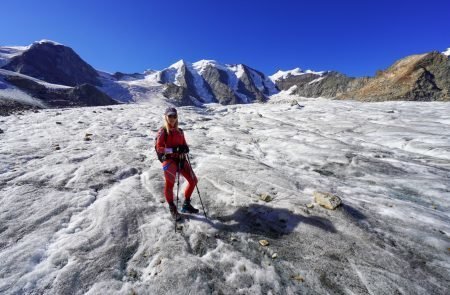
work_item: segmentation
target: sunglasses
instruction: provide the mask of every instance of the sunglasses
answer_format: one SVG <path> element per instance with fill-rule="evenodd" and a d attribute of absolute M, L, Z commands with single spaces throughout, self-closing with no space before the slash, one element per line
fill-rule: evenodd
<path fill-rule="evenodd" d="M 177 117 L 177 115 L 168 115 L 169 118 L 173 118 L 176 119 Z"/>

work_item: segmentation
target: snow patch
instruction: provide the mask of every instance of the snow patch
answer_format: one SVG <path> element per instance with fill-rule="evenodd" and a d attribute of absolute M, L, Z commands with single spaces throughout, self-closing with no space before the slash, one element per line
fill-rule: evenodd
<path fill-rule="evenodd" d="M 229 70 L 233 73 L 236 78 L 240 79 L 245 73 L 245 72 L 244 68 L 242 64 L 237 64 L 235 65 L 228 65 L 228 70 Z"/>
<path fill-rule="evenodd" d="M 0 67 L 2 67 L 9 63 L 12 58 L 20 55 L 24 52 L 30 48 L 30 46 L 0 46 Z"/>
<path fill-rule="evenodd" d="M 301 69 L 297 67 L 295 69 L 287 71 L 282 71 L 280 70 L 278 71 L 274 74 L 268 77 L 273 81 L 275 82 L 278 80 L 285 79 L 289 76 L 296 76 L 304 74 L 304 73 Z"/>
<path fill-rule="evenodd" d="M 37 41 L 33 42 L 33 44 L 49 44 L 57 46 L 60 46 L 64 44 L 62 44 L 51 40 L 45 39 L 44 39 Z"/>
<path fill-rule="evenodd" d="M 321 76 L 321 77 L 315 79 L 308 83 L 310 85 L 318 82 L 324 79 L 326 77 Z"/>
<path fill-rule="evenodd" d="M 0 100 L 4 99 L 9 100 L 15 101 L 28 105 L 36 106 L 41 108 L 45 108 L 46 106 L 43 102 L 18 89 L 10 88 L 6 88 L 8 89 L 0 89 Z"/>
<path fill-rule="evenodd" d="M 202 60 L 195 62 L 192 64 L 192 68 L 195 69 L 196 72 L 201 75 L 204 72 L 208 66 L 211 66 L 216 68 L 223 69 L 223 67 L 214 60 Z"/>
<path fill-rule="evenodd" d="M 444 55 L 450 56 L 450 49 L 449 47 L 446 51 L 442 52 Z"/>
<path fill-rule="evenodd" d="M 295 68 L 295 69 L 288 71 L 282 71 L 280 70 L 273 75 L 268 77 L 274 82 L 275 82 L 279 80 L 283 80 L 289 77 L 290 76 L 297 76 L 307 74 L 313 74 L 321 76 L 325 73 L 327 72 L 325 71 L 315 71 L 309 70 L 303 71 L 299 68 Z"/>
<path fill-rule="evenodd" d="M 48 88 L 53 89 L 69 89 L 74 87 L 64 85 L 49 83 L 33 77 L 18 73 L 17 72 L 0 69 L 0 75 L 10 76 L 14 76 L 19 77 L 30 80 Z"/>

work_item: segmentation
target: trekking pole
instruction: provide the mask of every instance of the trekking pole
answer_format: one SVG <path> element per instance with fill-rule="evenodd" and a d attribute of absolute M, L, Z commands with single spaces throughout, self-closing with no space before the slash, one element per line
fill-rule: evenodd
<path fill-rule="evenodd" d="M 202 208 L 204 212 L 205 218 L 208 219 L 205 209 L 203 205 L 203 204 L 200 194 L 197 183 L 196 182 L 196 187 L 199 197 L 202 207 Z M 189 154 L 186 154 L 189 165 L 193 174 L 194 174 L 195 178 L 196 180 L 197 178 L 194 171 L 193 170 L 189 157 Z"/>
<path fill-rule="evenodd" d="M 178 161 L 177 173 L 178 173 L 177 190 L 177 199 L 176 210 L 177 214 L 176 212 L 175 223 L 175 233 L 177 229 L 178 208 L 179 198 L 178 199 L 179 193 L 179 186 L 180 174 L 181 168 L 180 170 L 181 161 Z"/>

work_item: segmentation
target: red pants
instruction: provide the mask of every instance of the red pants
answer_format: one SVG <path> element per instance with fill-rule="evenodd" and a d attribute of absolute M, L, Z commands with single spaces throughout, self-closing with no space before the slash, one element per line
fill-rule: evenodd
<path fill-rule="evenodd" d="M 174 159 L 169 159 L 163 162 L 163 168 L 164 172 L 165 182 L 164 194 L 167 202 L 172 204 L 173 200 L 173 188 L 176 180 L 176 173 L 178 168 L 178 164 Z M 181 170 L 181 175 L 189 182 L 184 192 L 184 196 L 186 200 L 189 200 L 195 187 L 197 183 L 197 179 L 190 166 L 187 160 L 183 160 L 184 162 L 183 168 Z"/>

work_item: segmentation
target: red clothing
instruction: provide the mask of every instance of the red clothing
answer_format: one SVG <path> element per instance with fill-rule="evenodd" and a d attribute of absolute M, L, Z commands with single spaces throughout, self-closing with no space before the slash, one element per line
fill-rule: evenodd
<path fill-rule="evenodd" d="M 178 131 L 174 128 L 170 130 L 170 133 L 165 132 L 164 129 L 161 128 L 159 132 L 157 137 L 158 139 L 156 144 L 157 152 L 160 153 L 165 153 L 165 148 L 172 148 L 181 145 L 187 145 L 186 141 L 184 137 L 184 134 L 182 130 L 178 130 Z M 177 154 L 169 154 L 172 156 L 176 157 L 179 155 Z"/>
<path fill-rule="evenodd" d="M 183 161 L 183 167 L 180 172 L 189 183 L 184 192 L 185 199 L 189 200 L 195 187 L 197 180 L 187 160 L 183 158 L 179 158 L 179 154 L 171 153 L 166 160 L 162 163 L 164 172 L 165 182 L 164 194 L 167 202 L 169 203 L 173 202 L 173 188 L 176 180 L 176 176 L 179 161 Z M 156 146 L 158 153 L 164 153 L 166 148 L 172 148 L 181 145 L 187 145 L 184 135 L 182 130 L 171 129 L 168 134 L 161 129 L 158 134 Z"/>
<path fill-rule="evenodd" d="M 169 159 L 163 162 L 163 168 L 164 172 L 165 182 L 164 194 L 167 202 L 169 203 L 173 202 L 173 188 L 175 184 L 176 180 L 176 174 L 178 167 L 178 161 L 174 159 Z M 194 190 L 197 183 L 197 180 L 187 160 L 183 159 L 184 165 L 181 171 L 181 175 L 189 182 L 184 192 L 184 199 L 189 200 Z"/>

